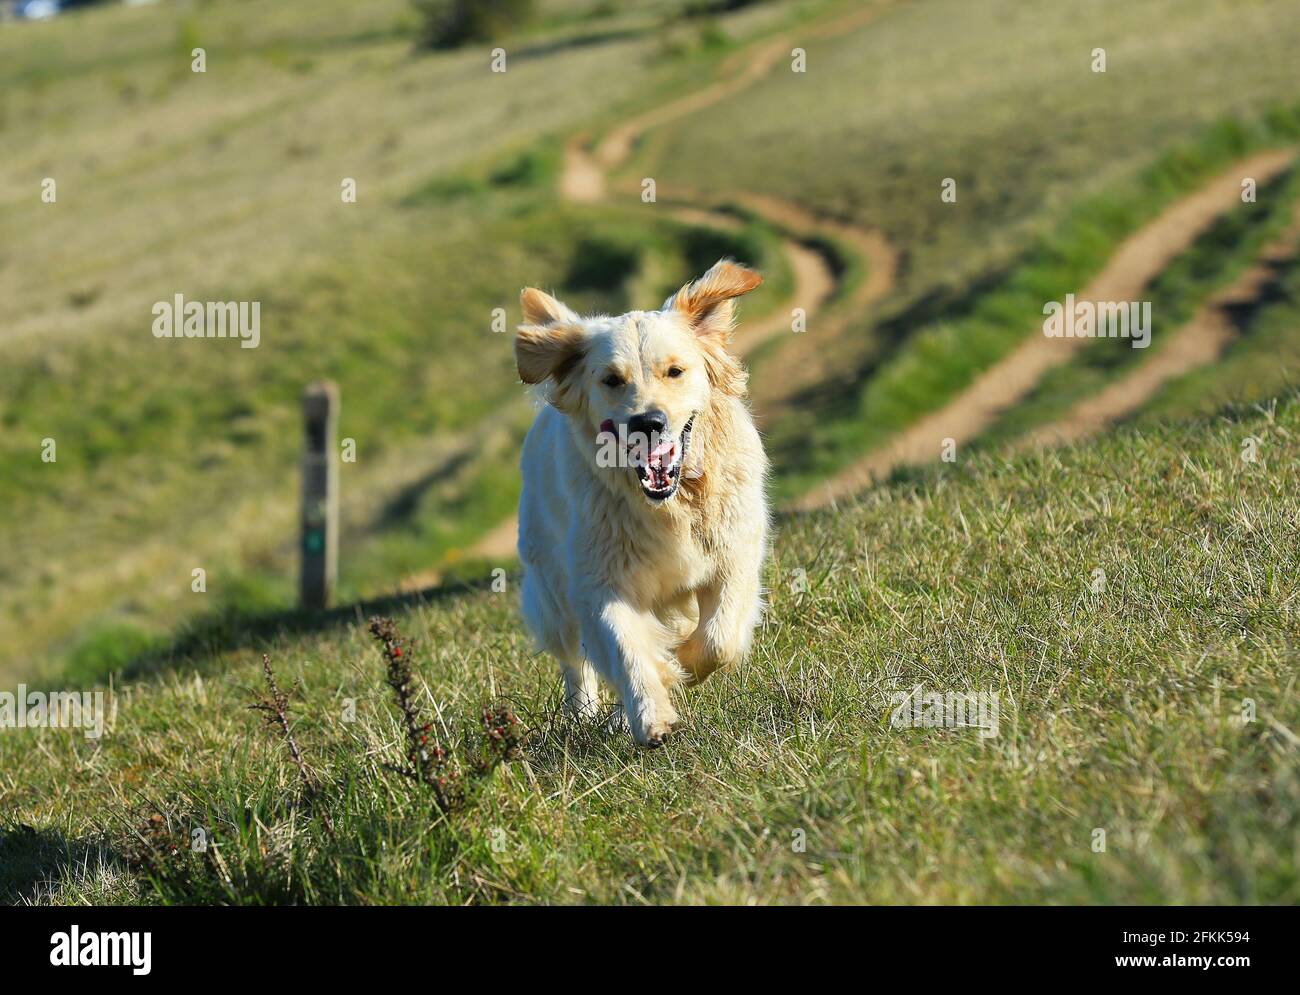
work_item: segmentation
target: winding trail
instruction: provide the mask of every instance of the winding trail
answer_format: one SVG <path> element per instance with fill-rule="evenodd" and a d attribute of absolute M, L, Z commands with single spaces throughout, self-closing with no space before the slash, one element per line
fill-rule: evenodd
<path fill-rule="evenodd" d="M 1037 332 L 1007 356 L 978 376 L 973 383 L 939 410 L 924 416 L 889 441 L 792 504 L 796 510 L 814 510 L 864 489 L 901 466 L 933 462 L 938 458 L 944 438 L 960 444 L 978 434 L 1006 409 L 1024 398 L 1047 371 L 1068 361 L 1089 338 L 1049 338 Z M 1240 203 L 1241 177 L 1252 176 L 1260 186 L 1286 169 L 1296 157 L 1294 149 L 1261 152 L 1241 160 L 1196 191 L 1175 202 L 1119 245 L 1099 274 L 1077 295 L 1078 300 L 1107 301 L 1137 300 L 1151 281 L 1219 217 Z M 1116 394 L 1100 402 L 1119 404 L 1127 399 Z M 1099 409 L 1092 416 L 1107 418 Z"/>
<path fill-rule="evenodd" d="M 1241 322 L 1234 313 L 1255 306 L 1277 282 L 1280 269 L 1295 261 L 1300 251 L 1300 206 L 1296 207 L 1290 226 L 1261 250 L 1255 262 L 1228 286 L 1213 294 L 1156 354 L 1092 396 L 1077 403 L 1059 420 L 1034 430 L 1013 443 L 1014 451 L 1072 443 L 1099 433 L 1113 423 L 1133 414 L 1171 380 L 1217 360 L 1240 333 Z"/>
<path fill-rule="evenodd" d="M 794 275 L 794 289 L 788 301 L 756 321 L 742 324 L 735 338 L 735 349 L 742 357 L 779 333 L 790 330 L 792 308 L 802 307 L 808 320 L 810 341 L 820 341 L 840 332 L 848 320 L 892 291 L 898 269 L 898 253 L 882 234 L 818 215 L 797 203 L 762 193 L 735 190 L 719 197 L 680 187 L 663 191 L 673 217 L 686 224 L 727 229 L 739 227 L 734 216 L 722 209 L 730 205 L 765 221 L 784 234 L 782 245 Z M 646 111 L 619 125 L 592 147 L 587 135 L 577 135 L 566 144 L 558 187 L 561 198 L 576 203 L 596 203 L 608 198 L 611 186 L 621 195 L 637 195 L 640 188 L 633 177 L 614 185 L 609 176 L 626 163 L 640 138 L 647 132 L 706 109 L 758 82 L 786 58 L 797 44 L 862 28 L 888 9 L 889 3 L 877 2 L 828 20 L 792 29 L 727 59 L 721 69 L 723 78 L 703 88 Z M 867 275 L 847 301 L 837 301 L 833 313 L 813 323 L 813 315 L 823 313 L 841 288 L 830 258 L 807 243 L 815 236 L 825 238 L 861 256 Z"/>
<path fill-rule="evenodd" d="M 668 192 L 664 199 L 673 218 L 685 224 L 731 231 L 742 225 L 735 215 L 722 209 L 729 204 L 762 219 L 784 234 L 781 245 L 792 271 L 794 286 L 787 300 L 767 314 L 740 325 L 733 346 L 742 357 L 781 333 L 790 331 L 792 310 L 800 306 L 807 316 L 810 341 L 820 341 L 839 332 L 851 318 L 886 295 L 893 288 L 898 266 L 897 252 L 881 234 L 817 215 L 798 204 L 765 194 L 738 191 L 719 198 L 680 188 Z M 644 112 L 617 126 L 592 147 L 588 134 L 577 134 L 566 143 L 557 190 L 561 199 L 578 205 L 603 202 L 614 188 L 621 195 L 639 195 L 639 185 L 632 179 L 616 185 L 609 176 L 627 161 L 641 137 L 648 131 L 708 108 L 758 82 L 786 58 L 796 44 L 862 27 L 888 9 L 889 3 L 875 3 L 829 20 L 790 30 L 730 57 L 721 67 L 722 79 Z M 829 307 L 841 286 L 828 256 L 806 243 L 813 236 L 825 237 L 862 256 L 867 274 L 848 299 Z M 464 551 L 464 558 L 502 560 L 514 556 L 517 537 L 517 516 L 509 517 Z M 427 571 L 403 580 L 401 590 L 416 590 L 438 582 L 438 571 Z M 815 324 L 812 317 L 832 310 Z"/>
<path fill-rule="evenodd" d="M 810 331 L 799 337 L 779 382 L 757 391 L 753 399 L 760 411 L 830 372 L 819 366 L 817 344 L 833 338 L 893 289 L 898 271 L 898 252 L 881 233 L 818 215 L 800 204 L 760 192 L 733 191 L 725 196 L 661 187 L 659 192 L 672 217 L 685 224 L 734 230 L 742 224 L 728 206 L 762 219 L 782 233 L 782 245 L 793 274 L 794 287 L 787 302 L 739 328 L 734 346 L 741 357 L 790 328 L 791 309 L 804 308 Z M 902 465 L 932 462 L 946 437 L 961 443 L 980 433 L 1001 412 L 1024 398 L 1047 371 L 1069 360 L 1085 339 L 1050 339 L 1036 334 L 985 372 L 940 410 L 924 416 L 890 441 L 792 503 L 793 510 L 820 509 L 871 485 Z M 563 200 L 578 204 L 600 203 L 612 195 L 639 196 L 636 178 L 612 179 L 646 132 L 705 109 L 759 81 L 785 58 L 794 44 L 864 26 L 887 8 L 882 2 L 803 29 L 794 29 L 737 54 L 722 65 L 723 79 L 651 109 L 618 126 L 593 145 L 588 134 L 576 135 L 566 143 L 557 191 Z M 1124 241 L 1077 299 L 1116 301 L 1137 299 L 1144 288 L 1221 215 L 1239 202 L 1240 178 L 1250 174 L 1262 185 L 1293 163 L 1294 149 L 1253 154 L 1165 210 Z M 1131 412 L 1172 377 L 1218 357 L 1233 333 L 1223 326 L 1225 308 L 1260 291 L 1268 259 L 1262 261 L 1217 296 L 1155 356 L 1123 381 L 1080 404 L 1067 420 L 1076 428 L 1057 424 L 1034 434 L 1037 443 L 1079 437 Z M 464 558 L 502 560 L 514 557 L 518 519 L 512 515 L 463 552 Z M 866 276 L 846 295 L 827 254 L 809 244 L 814 237 L 824 238 L 860 256 Z M 436 583 L 438 574 L 432 570 L 403 582 L 404 591 Z M 1283 253 L 1279 245 L 1266 252 Z"/>

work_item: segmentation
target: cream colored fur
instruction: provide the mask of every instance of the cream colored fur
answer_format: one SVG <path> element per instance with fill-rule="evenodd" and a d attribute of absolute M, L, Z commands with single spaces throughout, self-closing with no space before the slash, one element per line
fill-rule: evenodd
<path fill-rule="evenodd" d="M 618 695 L 631 733 L 641 745 L 659 745 L 679 719 L 670 694 L 679 683 L 693 683 L 745 657 L 762 610 L 760 572 L 767 545 L 766 458 L 744 399 L 745 374 L 726 347 L 734 322 L 733 299 L 761 282 L 756 273 L 724 260 L 655 311 L 583 319 L 543 292 L 530 288 L 521 294 L 525 318 L 514 343 L 521 379 L 541 386 L 545 402 L 526 439 L 522 459 L 523 483 L 519 520 L 519 553 L 524 566 L 523 615 L 541 647 L 557 658 L 564 674 L 566 707 L 575 715 L 595 718 L 600 712 L 599 687 L 602 680 Z M 626 426 L 630 418 L 652 410 L 667 415 L 667 437 L 680 440 L 684 425 L 693 425 L 676 492 L 664 501 L 648 498 L 633 468 L 600 462 L 601 425 Z"/>

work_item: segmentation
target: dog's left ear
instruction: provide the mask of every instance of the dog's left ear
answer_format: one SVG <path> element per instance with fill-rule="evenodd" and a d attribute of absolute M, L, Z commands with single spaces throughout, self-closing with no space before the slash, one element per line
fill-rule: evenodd
<path fill-rule="evenodd" d="M 703 337 L 720 336 L 725 343 L 735 325 L 734 299 L 753 290 L 762 283 L 762 278 L 755 272 L 728 259 L 723 259 L 714 264 L 702 277 L 682 287 L 670 301 L 667 308 L 684 316 L 697 335 Z"/>
<path fill-rule="evenodd" d="M 758 274 L 728 259 L 723 259 L 716 263 L 699 279 L 681 288 L 665 307 L 682 315 L 696 334 L 704 359 L 709 378 L 714 387 L 724 393 L 739 397 L 745 395 L 747 375 L 739 360 L 726 349 L 735 321 L 734 299 L 756 288 L 763 281 Z"/>
<path fill-rule="evenodd" d="M 520 378 L 526 384 L 538 384 L 552 378 L 557 382 L 561 381 L 581 358 L 585 335 L 581 325 L 567 324 L 556 326 L 520 325 L 514 341 L 517 368 Z"/>

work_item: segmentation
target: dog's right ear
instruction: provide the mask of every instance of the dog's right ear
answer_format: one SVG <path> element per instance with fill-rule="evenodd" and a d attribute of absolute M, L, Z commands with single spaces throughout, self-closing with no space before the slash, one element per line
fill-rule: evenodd
<path fill-rule="evenodd" d="M 525 323 L 533 325 L 544 325 L 565 322 L 578 322 L 578 316 L 568 307 L 550 295 L 536 288 L 528 287 L 521 291 L 521 304 Z"/>
<path fill-rule="evenodd" d="M 557 325 L 520 325 L 514 343 L 518 373 L 523 383 L 538 384 L 550 379 L 560 381 L 581 358 L 585 335 L 581 324 L 566 323 Z"/>
<path fill-rule="evenodd" d="M 529 384 L 539 384 L 552 377 L 558 382 L 580 357 L 584 334 L 579 318 L 571 309 L 550 295 L 536 288 L 528 287 L 521 292 L 521 303 L 525 324 L 519 327 L 515 339 L 515 350 L 518 373 L 522 381 Z"/>

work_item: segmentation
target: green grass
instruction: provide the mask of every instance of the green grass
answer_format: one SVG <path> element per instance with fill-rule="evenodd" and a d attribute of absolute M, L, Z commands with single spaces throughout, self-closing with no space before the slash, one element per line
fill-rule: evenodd
<path fill-rule="evenodd" d="M 1297 655 L 1300 560 L 1300 406 L 1293 395 L 1267 407 L 1229 409 L 1212 421 L 1126 433 L 1009 464 L 985 455 L 895 482 L 848 508 L 782 522 L 768 574 L 772 607 L 750 662 L 684 695 L 685 730 L 658 752 L 554 717 L 560 683 L 552 663 L 533 656 L 514 615 L 515 592 L 472 591 L 388 607 L 410 640 L 423 702 L 463 733 L 485 700 L 509 699 L 529 729 L 520 757 L 497 772 L 467 807 L 441 817 L 425 793 L 383 768 L 400 760 L 400 736 L 375 647 L 347 611 L 303 631 L 286 617 L 281 633 L 211 649 L 196 665 L 117 686 L 117 717 L 98 747 L 74 731 L 6 732 L 0 739 L 0 805 L 6 813 L 0 892 L 15 901 L 270 902 L 950 902 L 1283 903 L 1300 901 Z M 314 813 L 304 809 L 284 747 L 245 709 L 265 647 L 284 686 L 301 679 L 294 727 L 323 788 Z M 969 729 L 891 728 L 891 694 L 921 684 L 926 691 L 987 691 L 1000 696 L 999 735 L 985 740 Z M 149 879 L 124 862 L 136 827 L 154 810 L 179 844 L 202 826 L 217 856 L 183 854 Z M 1239 458 L 1245 435 L 1263 439 L 1258 463 Z M 1093 852 L 1094 830 L 1106 830 L 1106 852 Z M 356 700 L 356 722 L 343 721 L 346 699 Z M 1248 699 L 1256 720 L 1240 721 Z"/>
<path fill-rule="evenodd" d="M 783 421 L 773 434 L 773 448 L 784 471 L 778 482 L 778 494 L 796 496 L 856 456 L 879 445 L 924 414 L 936 410 L 1040 327 L 1043 303 L 1083 287 L 1102 267 L 1123 239 L 1183 195 L 1190 193 L 1229 163 L 1251 152 L 1300 139 L 1300 106 L 1274 111 L 1251 122 L 1224 121 L 1209 129 L 1195 141 L 1168 153 L 1134 179 L 1074 206 L 1056 230 L 1041 239 L 1017 266 L 966 301 L 939 304 L 944 315 L 911 329 L 908 315 L 895 320 L 907 337 L 875 367 L 859 390 L 849 385 L 820 408 L 812 404 Z M 1199 299 L 1200 285 L 1186 281 L 1165 288 L 1169 307 L 1177 313 Z"/>

